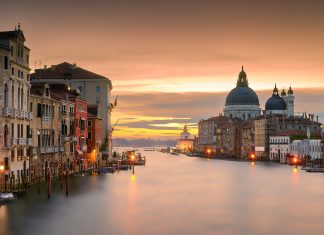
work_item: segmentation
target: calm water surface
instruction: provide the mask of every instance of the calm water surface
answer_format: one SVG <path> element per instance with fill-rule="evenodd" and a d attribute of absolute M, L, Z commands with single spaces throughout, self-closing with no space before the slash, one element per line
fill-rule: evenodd
<path fill-rule="evenodd" d="M 148 159 L 146 167 L 135 167 L 135 176 L 131 176 L 131 171 L 124 171 L 119 173 L 88 177 L 78 177 L 67 198 L 56 186 L 55 192 L 48 201 L 44 186 L 41 195 L 37 194 L 35 188 L 25 197 L 5 206 L 0 207 L 0 235 L 19 235 L 55 235 L 59 234 L 94 235 L 106 235 L 141 234 L 146 235 L 215 234 L 324 234 L 324 174 L 310 174 L 300 170 L 295 171 L 289 166 L 276 164 L 239 162 L 181 157 L 176 157 L 156 152 L 143 152 Z"/>

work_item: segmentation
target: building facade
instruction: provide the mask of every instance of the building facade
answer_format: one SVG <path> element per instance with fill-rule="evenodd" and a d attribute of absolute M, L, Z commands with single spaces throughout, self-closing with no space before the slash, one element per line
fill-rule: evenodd
<path fill-rule="evenodd" d="M 291 144 L 291 155 L 304 159 L 308 157 L 312 160 L 319 159 L 323 159 L 323 140 L 321 139 L 304 139 L 302 140 L 293 140 Z"/>
<path fill-rule="evenodd" d="M 88 123 L 87 127 L 88 131 L 87 146 L 88 160 L 89 158 L 91 162 L 98 162 L 96 161 L 102 162 L 100 150 L 100 147 L 102 143 L 101 141 L 102 127 L 102 120 L 98 115 L 98 105 L 94 105 L 92 106 L 88 106 L 88 118 L 87 123 Z"/>
<path fill-rule="evenodd" d="M 270 146 L 269 148 L 270 152 L 269 159 L 272 161 L 277 161 L 281 163 L 287 163 L 287 157 L 290 153 L 290 149 L 291 141 L 290 136 L 270 136 L 270 141 L 269 139 Z"/>
<path fill-rule="evenodd" d="M 112 105 L 111 96 L 112 85 L 111 80 L 103 76 L 94 73 L 79 67 L 74 64 L 64 62 L 64 63 L 53 65 L 49 68 L 45 67 L 42 69 L 36 69 L 35 73 L 31 74 L 31 82 L 37 81 L 40 82 L 46 82 L 50 84 L 65 84 L 69 85 L 73 89 L 78 89 L 80 92 L 80 98 L 88 101 L 88 105 L 99 105 L 99 117 L 102 118 L 102 132 L 101 141 L 103 142 L 107 135 L 109 139 L 109 146 L 108 151 L 111 155 L 111 109 Z"/>
<path fill-rule="evenodd" d="M 27 158 L 27 127 L 32 117 L 29 108 L 29 98 L 30 86 L 29 75 L 30 71 L 29 64 L 30 49 L 25 44 L 25 38 L 19 24 L 13 31 L 0 32 L 0 181 L 2 182 L 9 177 L 12 179 L 13 184 L 21 182 L 28 174 L 29 162 Z"/>

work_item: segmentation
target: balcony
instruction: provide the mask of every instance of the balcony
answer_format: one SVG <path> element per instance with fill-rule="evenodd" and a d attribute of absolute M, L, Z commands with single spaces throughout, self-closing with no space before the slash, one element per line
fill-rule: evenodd
<path fill-rule="evenodd" d="M 25 115 L 24 116 L 24 111 L 22 110 L 17 110 L 18 114 L 18 116 L 17 117 L 21 119 L 24 119 Z"/>
<path fill-rule="evenodd" d="M 52 118 L 50 117 L 42 116 L 42 122 L 45 122 L 50 123 L 52 120 Z"/>
<path fill-rule="evenodd" d="M 7 117 L 12 116 L 13 116 L 13 108 L 12 108 L 7 107 L 3 108 L 3 116 L 9 116 Z"/>
<path fill-rule="evenodd" d="M 67 142 L 73 142 L 77 141 L 77 137 L 73 136 L 65 136 L 64 140 Z"/>
<path fill-rule="evenodd" d="M 18 144 L 21 145 L 26 145 L 26 139 L 24 138 L 18 138 Z"/>
<path fill-rule="evenodd" d="M 13 111 L 14 117 L 20 118 L 19 117 L 19 113 L 18 109 L 13 109 Z"/>
<path fill-rule="evenodd" d="M 36 147 L 39 149 L 38 154 L 54 153 L 66 152 L 65 151 L 65 147 L 63 146 L 43 146 L 41 147 Z"/>
<path fill-rule="evenodd" d="M 11 145 L 17 145 L 17 138 L 11 138 Z"/>

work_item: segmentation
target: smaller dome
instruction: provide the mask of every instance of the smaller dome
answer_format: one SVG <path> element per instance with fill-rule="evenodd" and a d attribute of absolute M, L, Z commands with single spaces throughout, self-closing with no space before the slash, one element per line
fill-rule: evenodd
<path fill-rule="evenodd" d="M 281 93 L 281 96 L 286 96 L 287 95 L 285 89 L 283 89 Z"/>
<path fill-rule="evenodd" d="M 288 94 L 291 95 L 293 95 L 293 91 L 291 87 L 291 85 L 288 91 Z"/>
<path fill-rule="evenodd" d="M 266 110 L 286 110 L 286 104 L 284 100 L 284 99 L 279 96 L 273 96 L 267 100 L 265 107 Z"/>
<path fill-rule="evenodd" d="M 279 96 L 277 86 L 276 88 L 276 84 L 274 89 L 272 97 L 267 100 L 265 107 L 266 110 L 286 110 L 286 104 L 283 98 Z"/>

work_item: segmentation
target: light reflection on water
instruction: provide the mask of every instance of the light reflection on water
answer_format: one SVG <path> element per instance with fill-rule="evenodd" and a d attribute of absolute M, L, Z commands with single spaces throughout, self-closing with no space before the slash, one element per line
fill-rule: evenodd
<path fill-rule="evenodd" d="M 285 165 L 257 162 L 253 163 L 192 158 L 183 158 L 179 156 L 171 156 L 155 152 L 142 152 L 148 159 L 146 167 L 135 166 L 135 176 L 129 171 L 100 176 L 84 177 L 76 177 L 75 184 L 71 186 L 69 197 L 64 197 L 64 192 L 57 187 L 53 189 L 54 193 L 49 201 L 43 188 L 41 196 L 36 193 L 36 189 L 24 198 L 0 208 L 0 234 L 16 235 L 31 234 L 35 235 L 78 234 L 122 234 L 138 234 L 151 235 L 168 234 L 173 235 L 186 234 L 322 234 L 324 227 L 323 221 L 324 217 L 324 174 L 310 174 Z"/>

